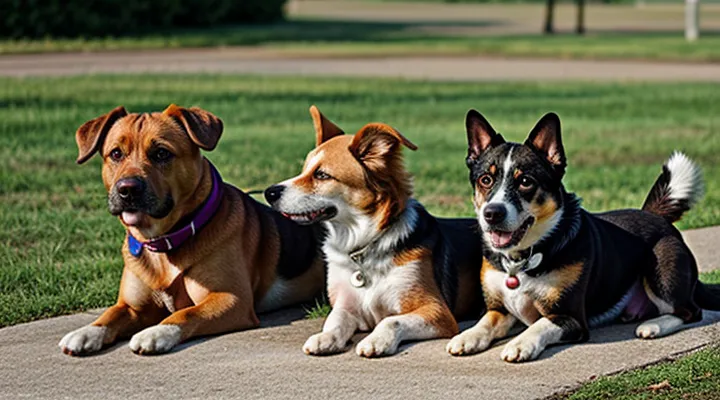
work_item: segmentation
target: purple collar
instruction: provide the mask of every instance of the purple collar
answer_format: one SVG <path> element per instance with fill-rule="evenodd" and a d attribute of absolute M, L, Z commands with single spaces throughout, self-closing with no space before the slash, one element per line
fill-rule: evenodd
<path fill-rule="evenodd" d="M 199 232 L 211 219 L 219 208 L 222 201 L 223 187 L 223 182 L 220 175 L 214 166 L 208 161 L 211 170 L 212 182 L 212 186 L 211 193 L 201 207 L 195 214 L 190 223 L 173 232 L 150 240 L 146 242 L 139 241 L 128 232 L 128 247 L 131 254 L 135 257 L 140 257 L 144 247 L 153 252 L 166 253 L 181 246 L 187 240 Z"/>

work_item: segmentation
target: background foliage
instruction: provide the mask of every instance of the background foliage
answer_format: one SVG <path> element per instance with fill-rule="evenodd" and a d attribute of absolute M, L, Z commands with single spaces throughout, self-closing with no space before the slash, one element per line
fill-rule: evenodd
<path fill-rule="evenodd" d="M 0 37 L 19 38 L 66 37 L 124 35 L 181 27 L 206 27 L 223 24 L 264 23 L 282 19 L 285 0 L 90 0 L 2 0 L 0 4 Z"/>

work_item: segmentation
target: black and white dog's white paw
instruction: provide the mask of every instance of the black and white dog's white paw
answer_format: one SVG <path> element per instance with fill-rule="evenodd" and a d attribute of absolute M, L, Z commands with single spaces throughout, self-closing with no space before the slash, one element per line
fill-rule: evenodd
<path fill-rule="evenodd" d="M 650 339 L 657 338 L 668 335 L 677 331 L 684 325 L 683 320 L 673 315 L 663 315 L 661 316 L 641 323 L 636 329 L 636 337 L 643 339 Z"/>
<path fill-rule="evenodd" d="M 545 347 L 540 342 L 538 339 L 529 335 L 520 335 L 512 340 L 506 345 L 501 354 L 502 359 L 507 362 L 521 362 L 535 360 L 541 354 Z"/>

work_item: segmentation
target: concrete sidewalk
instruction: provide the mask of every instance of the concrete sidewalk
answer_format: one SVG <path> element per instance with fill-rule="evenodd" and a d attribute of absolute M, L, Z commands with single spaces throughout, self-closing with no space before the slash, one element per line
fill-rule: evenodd
<path fill-rule="evenodd" d="M 173 353 L 162 356 L 136 356 L 122 343 L 96 356 L 75 358 L 62 354 L 56 344 L 64 334 L 93 320 L 97 313 L 87 313 L 24 324 L 0 330 L 0 375 L 0 398 L 62 398 L 119 399 L 178 398 L 307 399 L 313 398 L 354 399 L 366 398 L 381 399 L 404 398 L 441 399 L 536 399 L 573 387 L 590 378 L 648 364 L 720 340 L 720 313 L 706 312 L 704 326 L 687 330 L 666 338 L 647 341 L 635 339 L 633 333 L 635 325 L 621 325 L 594 331 L 591 342 L 582 345 L 554 347 L 548 350 L 539 361 L 513 366 L 500 360 L 501 344 L 477 356 L 453 358 L 444 351 L 445 340 L 428 341 L 404 346 L 401 354 L 381 359 L 363 359 L 350 352 L 330 357 L 312 357 L 302 354 L 301 347 L 308 336 L 320 330 L 321 320 L 289 322 L 302 316 L 302 311 L 295 310 L 266 316 L 263 323 L 277 326 L 226 335 L 189 343 Z"/>
<path fill-rule="evenodd" d="M 241 48 L 167 50 L 157 51 L 10 55 L 0 57 L 0 76 L 17 77 L 40 76 L 59 76 L 112 73 L 125 74 L 154 73 L 232 73 L 276 75 L 366 77 L 388 77 L 416 79 L 470 81 L 515 80 L 525 81 L 548 80 L 615 81 L 691 81 L 720 82 L 720 67 L 712 64 L 688 64 L 653 62 L 570 60 L 508 59 L 485 57 L 397 57 L 375 58 L 296 58 L 279 55 L 271 50 L 259 48 Z"/>
<path fill-rule="evenodd" d="M 239 398 L 248 399 L 361 398 L 388 399 L 392 398 L 469 399 L 536 399 L 574 387 L 591 378 L 645 365 L 676 356 L 720 340 L 720 312 L 705 312 L 705 319 L 694 327 L 665 338 L 646 341 L 634 339 L 635 324 L 613 326 L 593 331 L 590 342 L 582 345 L 552 347 L 537 361 L 520 365 L 511 365 L 500 360 L 501 344 L 480 355 L 461 358 L 450 357 L 444 350 L 446 340 L 427 341 L 404 346 L 400 354 L 383 359 L 369 360 L 358 357 L 352 352 L 330 357 L 310 357 L 302 354 L 301 347 L 307 337 L 321 329 L 322 320 L 302 320 L 304 312 L 298 308 L 263 316 L 263 328 L 190 342 L 169 355 L 149 357 L 135 356 L 124 342 L 92 357 L 74 358 L 62 354 L 56 344 L 65 333 L 91 322 L 100 311 L 56 318 L 0 329 L 0 398 L 100 398 L 104 400 L 146 398 Z M 720 226 L 684 232 L 704 271 L 719 267 Z"/>

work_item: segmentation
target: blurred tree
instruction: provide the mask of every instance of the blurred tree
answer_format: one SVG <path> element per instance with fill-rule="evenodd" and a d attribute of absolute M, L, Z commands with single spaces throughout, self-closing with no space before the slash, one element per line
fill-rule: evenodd
<path fill-rule="evenodd" d="M 577 8 L 576 31 L 577 34 L 581 35 L 585 33 L 585 8 L 586 0 L 577 0 Z"/>
<path fill-rule="evenodd" d="M 544 29 L 544 33 L 549 34 L 554 33 L 554 12 L 555 0 L 547 0 L 546 6 L 545 19 Z"/>
<path fill-rule="evenodd" d="M 554 22 L 555 0 L 547 0 L 545 13 L 544 32 L 546 34 L 554 34 Z M 585 25 L 585 8 L 586 0 L 576 0 L 577 8 L 576 25 L 575 32 L 580 35 L 585 33 L 586 30 Z"/>

